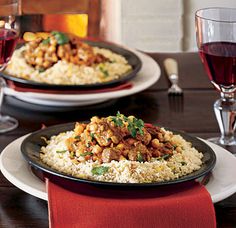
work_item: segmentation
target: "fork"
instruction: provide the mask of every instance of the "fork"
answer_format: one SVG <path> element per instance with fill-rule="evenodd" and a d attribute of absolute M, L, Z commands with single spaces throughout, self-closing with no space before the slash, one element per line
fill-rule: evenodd
<path fill-rule="evenodd" d="M 178 71 L 178 64 L 176 60 L 171 58 L 168 58 L 164 60 L 164 66 L 169 79 L 172 85 L 171 86 L 168 90 L 168 94 L 171 95 L 181 95 L 183 94 L 183 90 L 178 86 L 178 78 L 179 80 Z"/>

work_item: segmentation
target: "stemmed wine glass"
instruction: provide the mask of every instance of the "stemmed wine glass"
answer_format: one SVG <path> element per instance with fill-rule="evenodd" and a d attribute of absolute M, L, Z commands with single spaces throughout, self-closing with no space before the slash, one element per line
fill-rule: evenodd
<path fill-rule="evenodd" d="M 0 3 L 0 72 L 4 70 L 10 60 L 16 45 L 18 37 L 18 24 L 16 21 L 16 15 L 18 15 L 19 11 L 19 7 L 18 0 L 1 0 Z M 1 114 L 1 110 L 3 99 L 4 93 L 4 89 L 6 85 L 5 81 L 1 76 L 0 79 L 0 133 L 2 133 L 15 129 L 18 125 L 18 121 L 15 119 L 9 116 L 5 116 Z"/>
<path fill-rule="evenodd" d="M 234 134 L 236 126 L 236 101 L 234 98 L 234 94 L 236 90 L 236 9 L 228 8 L 205 8 L 197 11 L 195 15 L 195 20 L 197 43 L 200 56 L 209 78 L 214 86 L 220 93 L 220 99 L 214 103 L 214 110 L 219 126 L 221 134 L 220 138 L 211 138 L 210 141 L 225 146 L 229 146 L 236 145 Z"/>

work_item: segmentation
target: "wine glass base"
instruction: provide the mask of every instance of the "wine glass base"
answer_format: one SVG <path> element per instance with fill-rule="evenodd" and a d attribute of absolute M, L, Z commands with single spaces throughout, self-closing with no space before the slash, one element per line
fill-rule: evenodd
<path fill-rule="evenodd" d="M 222 147 L 230 152 L 235 156 L 236 156 L 236 139 L 235 141 L 233 140 L 230 141 L 226 144 L 222 144 L 220 138 L 221 137 L 214 137 L 212 138 L 208 138 L 207 140 Z"/>
<path fill-rule="evenodd" d="M 13 130 L 18 127 L 18 121 L 15 119 L 9 116 L 1 116 L 0 119 L 0 133 L 3 133 Z"/>

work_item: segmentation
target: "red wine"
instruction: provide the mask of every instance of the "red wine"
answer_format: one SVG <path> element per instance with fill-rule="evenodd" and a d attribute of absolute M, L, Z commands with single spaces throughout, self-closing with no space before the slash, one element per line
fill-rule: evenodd
<path fill-rule="evenodd" d="M 213 42 L 211 43 L 206 43 L 201 46 L 199 50 L 200 55 L 203 63 L 205 67 L 210 80 L 219 85 L 226 86 L 236 85 L 236 43 L 226 42 Z"/>
<path fill-rule="evenodd" d="M 12 55 L 16 45 L 17 41 L 17 33 L 15 30 L 11 29 L 7 29 L 3 28 L 5 29 L 0 29 L 0 65 L 4 65 L 5 64 L 9 61 Z"/>

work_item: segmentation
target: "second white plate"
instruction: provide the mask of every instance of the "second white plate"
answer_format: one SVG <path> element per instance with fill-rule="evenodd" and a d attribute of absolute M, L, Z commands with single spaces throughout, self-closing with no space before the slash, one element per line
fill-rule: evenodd
<path fill-rule="evenodd" d="M 133 51 L 138 55 L 142 62 L 142 68 L 138 73 L 136 77 L 131 80 L 132 86 L 131 88 L 114 91 L 97 93 L 81 94 L 51 94 L 47 93 L 25 92 L 19 92 L 14 90 L 10 88 L 5 88 L 5 94 L 16 97 L 18 99 L 28 102 L 41 105 L 64 106 L 81 106 L 99 103 L 103 101 L 111 99 L 118 98 L 134 94 L 142 91 L 146 89 L 156 83 L 160 77 L 160 73 L 161 73 L 159 65 L 152 58 L 147 55 L 137 51 Z"/>

